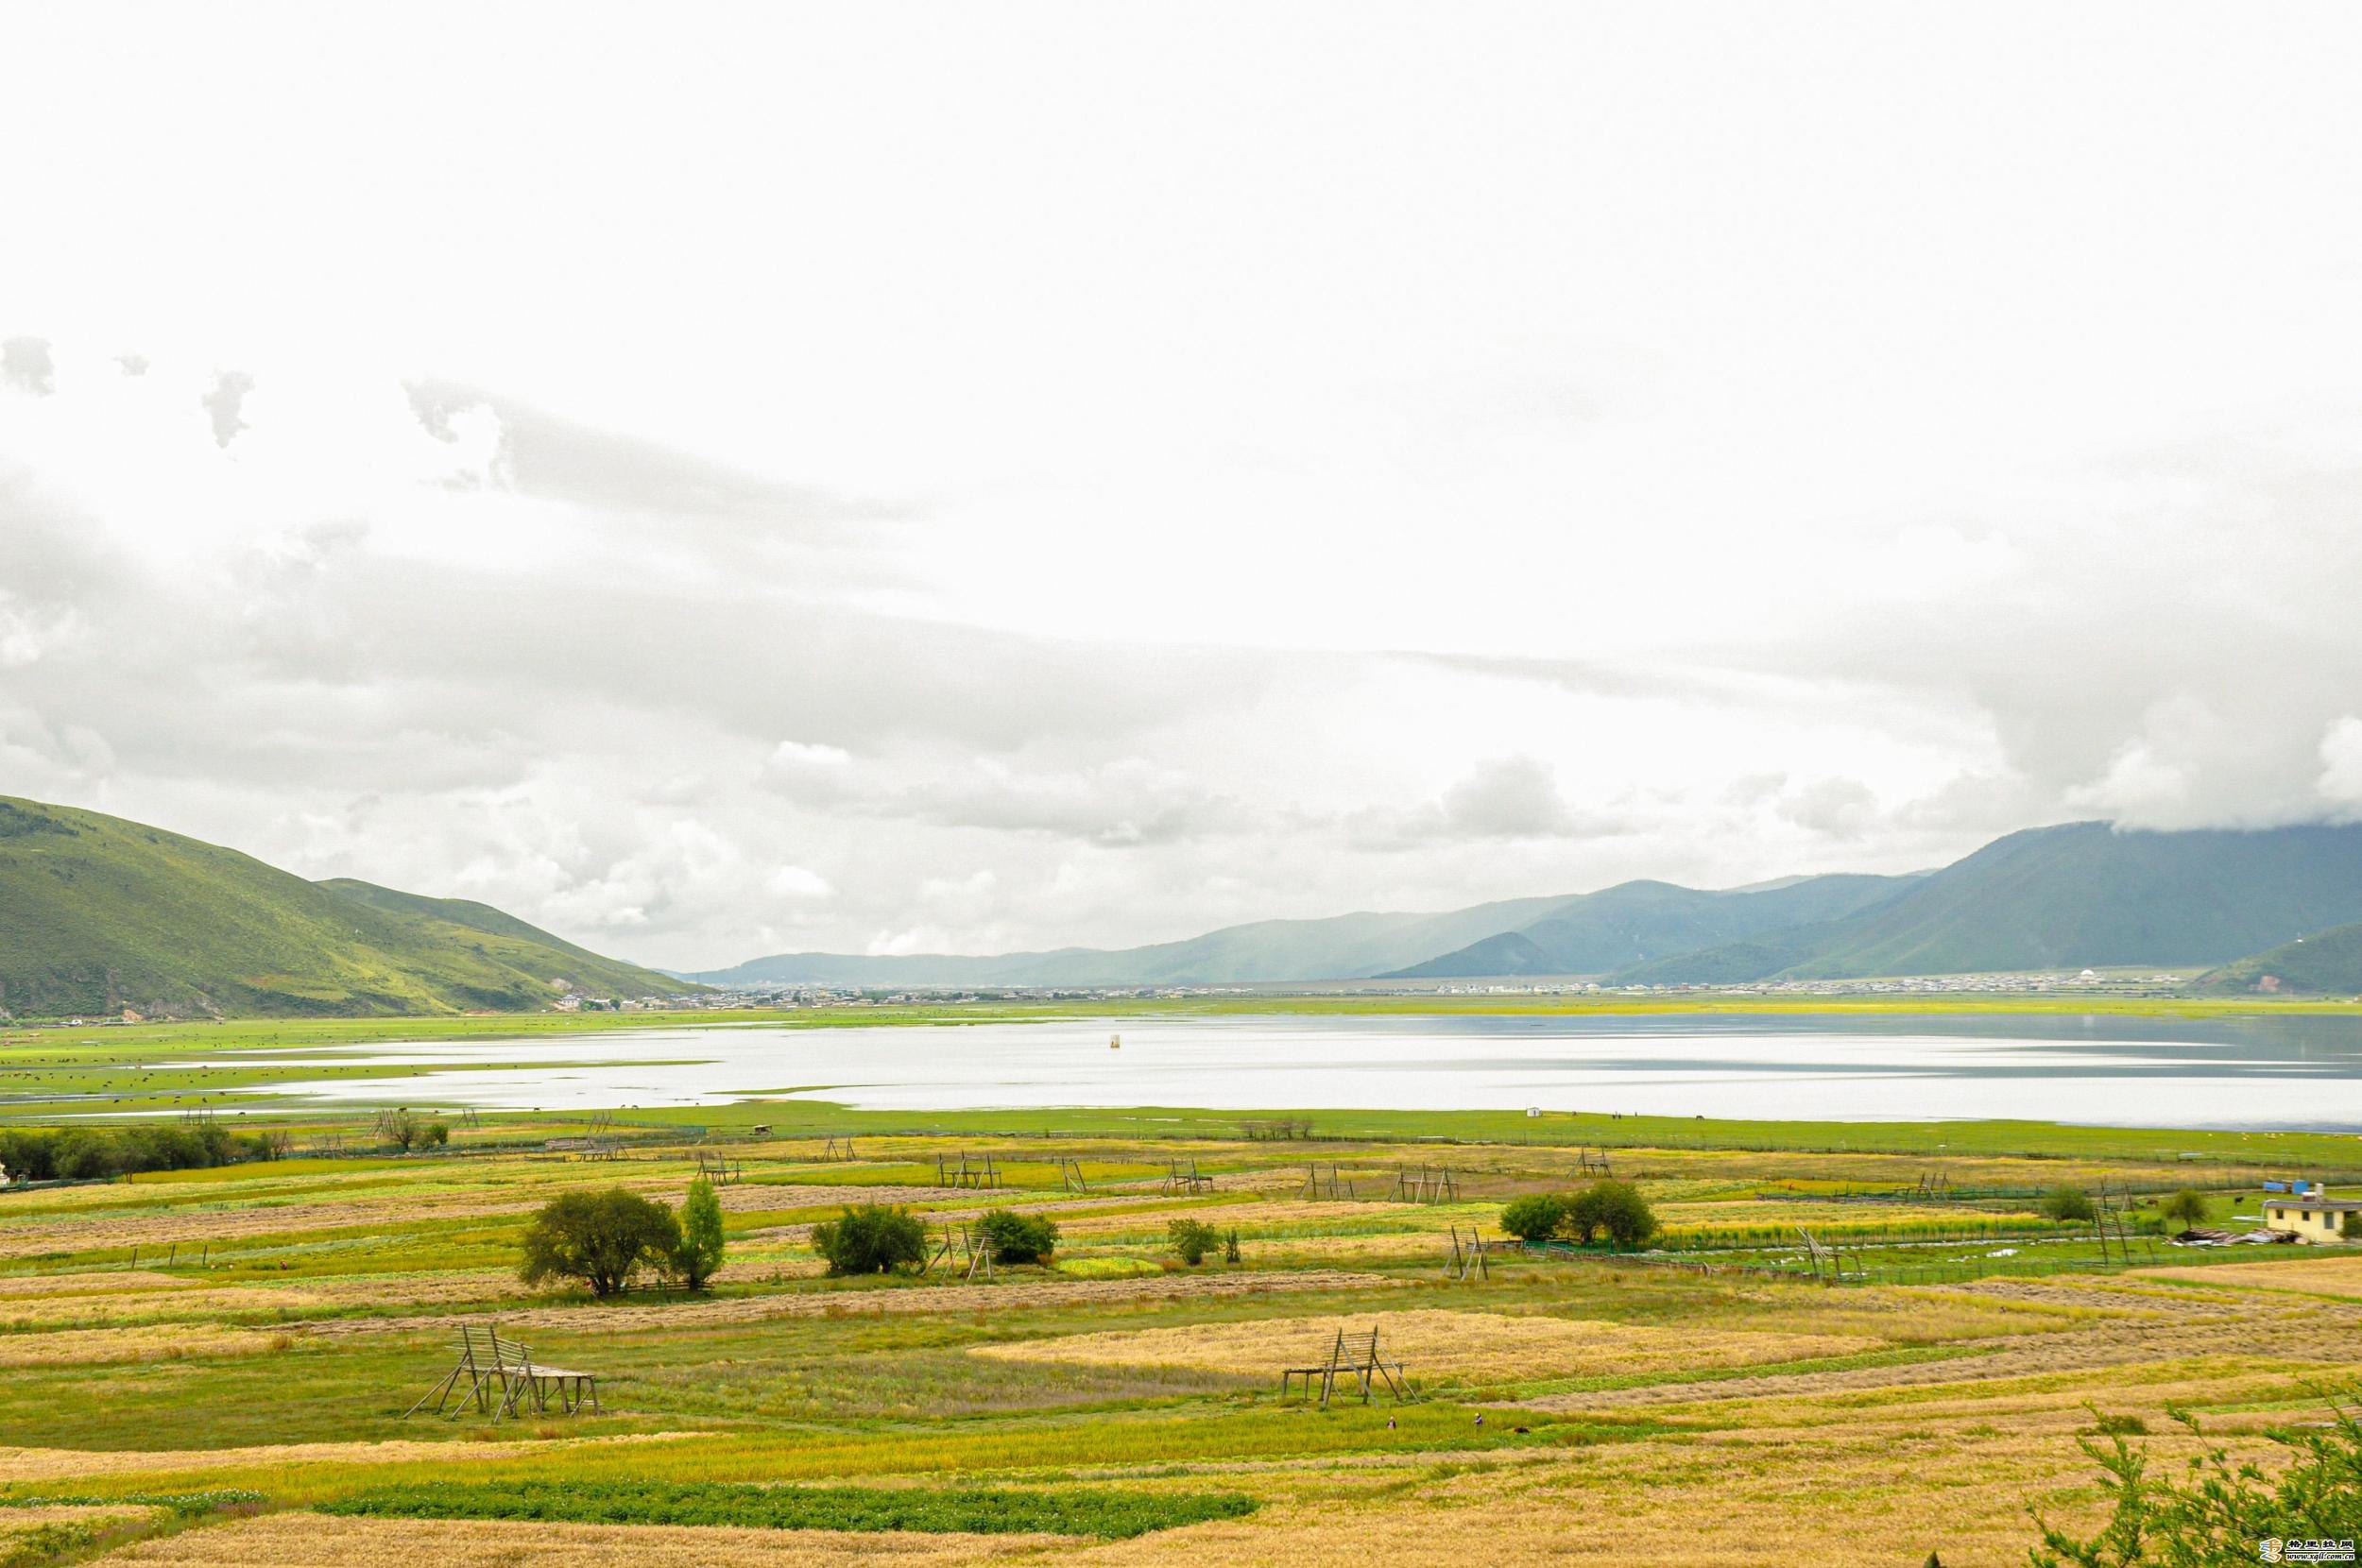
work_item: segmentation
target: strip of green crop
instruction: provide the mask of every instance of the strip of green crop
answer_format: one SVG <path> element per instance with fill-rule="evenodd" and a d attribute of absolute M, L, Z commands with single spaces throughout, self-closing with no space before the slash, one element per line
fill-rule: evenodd
<path fill-rule="evenodd" d="M 400 1485 L 374 1490 L 323 1505 L 326 1513 L 385 1517 L 555 1521 L 601 1524 L 769 1527 L 848 1531 L 901 1531 L 1062 1535 L 1125 1539 L 1170 1527 L 1243 1516 L 1256 1508 L 1254 1499 L 1233 1492 L 1171 1492 L 1098 1489 L 908 1489 L 784 1487 L 742 1484 L 565 1481 L 510 1483 Z"/>

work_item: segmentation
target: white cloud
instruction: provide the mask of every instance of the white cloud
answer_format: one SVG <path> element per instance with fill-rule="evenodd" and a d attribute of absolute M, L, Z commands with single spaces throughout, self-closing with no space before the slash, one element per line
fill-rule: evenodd
<path fill-rule="evenodd" d="M 786 865 L 776 869 L 766 880 L 764 889 L 775 896 L 793 899 L 819 899 L 833 896 L 834 890 L 826 878 L 816 873 L 800 866 Z"/>
<path fill-rule="evenodd" d="M 2319 746 L 2321 771 L 2318 784 L 2319 795 L 2345 814 L 2362 809 L 2362 719 L 2349 715 L 2338 718 L 2326 730 Z"/>
<path fill-rule="evenodd" d="M 0 140 L 60 150 L 9 170 L 10 211 L 40 219 L 0 305 L 0 786 L 125 811 L 327 874 L 477 895 L 625 956 L 698 968 L 776 946 L 979 949 L 1150 941 L 1240 919 L 1568 891 L 1643 875 L 1725 885 L 1807 868 L 1916 869 L 2026 823 L 2092 813 L 2153 827 L 2282 822 L 2360 810 L 2362 395 L 2362 209 L 2319 196 L 2362 183 L 2355 16 L 2308 12 L 2308 49 L 2206 13 L 2100 5 L 2042 22 L 1921 11 L 1900 27 L 1717 8 L 1714 49 L 1646 9 L 1067 11 L 1043 30 L 947 9 L 915 31 L 857 9 L 673 17 L 619 53 L 596 28 L 552 34 L 534 9 L 470 19 L 479 49 L 347 9 L 274 20 L 23 7 L 1 19 Z M 2136 27 L 2144 64 L 2098 96 L 2053 61 L 2101 57 Z"/>

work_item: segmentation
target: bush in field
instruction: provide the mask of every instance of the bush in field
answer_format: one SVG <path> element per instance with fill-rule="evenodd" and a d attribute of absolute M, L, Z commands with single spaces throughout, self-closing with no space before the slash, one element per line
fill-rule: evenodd
<path fill-rule="evenodd" d="M 700 1290 L 722 1264 L 725 1248 L 723 1212 L 710 1182 L 701 1176 L 692 1182 L 679 1213 L 680 1242 L 673 1259 L 673 1270 L 691 1290 Z"/>
<path fill-rule="evenodd" d="M 1202 1263 L 1207 1254 L 1221 1245 L 1221 1237 L 1214 1228 L 1201 1221 L 1186 1218 L 1172 1219 L 1168 1225 L 1168 1243 L 1171 1250 L 1186 1264 L 1193 1267 Z"/>
<path fill-rule="evenodd" d="M 1004 1209 L 986 1214 L 978 1226 L 995 1264 L 1031 1264 L 1046 1261 L 1054 1250 L 1059 1232 L 1055 1222 L 1044 1216 L 1019 1214 Z"/>
<path fill-rule="evenodd" d="M 1617 1246 L 1629 1248 L 1642 1245 L 1657 1234 L 1660 1226 L 1649 1204 L 1632 1183 L 1603 1178 L 1574 1197 L 1567 1206 L 1568 1222 L 1586 1245 L 1597 1234 L 1602 1234 Z"/>
<path fill-rule="evenodd" d="M 2044 1541 L 2029 1556 L 2038 1568 L 2126 1568 L 2130 1565 L 2184 1568 L 2257 1561 L 2260 1543 L 2316 1540 L 2347 1541 L 2362 1535 L 2362 1422 L 2352 1407 L 2333 1406 L 2334 1421 L 2322 1428 L 2268 1431 L 2267 1436 L 2292 1453 L 2275 1483 L 2254 1460 L 2233 1461 L 2224 1447 L 2213 1444 L 2186 1461 L 2183 1480 L 2149 1475 L 2147 1455 L 2116 1435 L 2106 1447 L 2088 1436 L 2078 1442 L 2103 1472 L 2099 1484 L 2114 1503 L 2111 1519 L 2096 1537 L 2078 1539 L 2037 1519 Z M 2198 1419 L 2177 1410 L 2176 1417 L 2194 1438 L 2201 1435 Z M 2362 1392 L 2349 1388 L 2340 1397 L 2350 1401 Z"/>
<path fill-rule="evenodd" d="M 839 1275 L 874 1274 L 920 1264 L 925 1259 L 925 1230 L 920 1220 L 900 1207 L 878 1204 L 847 1205 L 840 1219 L 815 1226 L 811 1239 L 816 1253 L 828 1262 L 830 1273 Z"/>
<path fill-rule="evenodd" d="M 531 1285 L 554 1278 L 577 1279 L 601 1298 L 625 1290 L 633 1272 L 645 1264 L 669 1269 L 681 1245 L 680 1225 L 671 1210 L 619 1186 L 601 1192 L 568 1192 L 545 1204 L 525 1230 L 520 1277 Z"/>
<path fill-rule="evenodd" d="M 415 1149 L 448 1145 L 450 1134 L 449 1124 L 405 1109 L 382 1114 L 377 1124 L 379 1133 L 400 1151 L 408 1152 Z"/>
<path fill-rule="evenodd" d="M 2205 1194 L 2196 1189 L 2184 1188 L 2163 1199 L 2159 1205 L 2159 1215 L 2170 1225 L 2184 1229 L 2201 1225 L 2208 1216 L 2208 1202 Z"/>
<path fill-rule="evenodd" d="M 2075 1186 L 2063 1184 L 2055 1187 L 2040 1201 L 2039 1211 L 2048 1219 L 2062 1223 L 2080 1220 L 2087 1221 L 2096 1219 L 2097 1211 L 2089 1196 Z"/>
<path fill-rule="evenodd" d="M 1512 1199 L 1502 1209 L 1499 1221 L 1502 1231 L 1530 1242 L 1548 1240 L 1560 1233 L 1567 1219 L 1567 1202 L 1555 1195 L 1536 1194 Z"/>

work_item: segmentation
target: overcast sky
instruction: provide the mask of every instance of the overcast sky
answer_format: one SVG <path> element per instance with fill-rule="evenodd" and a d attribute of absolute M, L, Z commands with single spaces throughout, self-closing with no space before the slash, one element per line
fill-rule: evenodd
<path fill-rule="evenodd" d="M 2362 15 L 2354 7 L 1372 6 L 637 7 L 9 7 L 0 30 L 0 792 L 94 807 L 234 845 L 294 870 L 481 898 L 619 956 L 700 968 L 780 950 L 963 951 L 1155 941 L 1241 920 L 1585 890 L 1640 875 L 1720 886 L 1806 870 L 1919 868 L 2023 826 L 2097 815 L 2138 826 L 2252 825 L 2362 816 Z"/>

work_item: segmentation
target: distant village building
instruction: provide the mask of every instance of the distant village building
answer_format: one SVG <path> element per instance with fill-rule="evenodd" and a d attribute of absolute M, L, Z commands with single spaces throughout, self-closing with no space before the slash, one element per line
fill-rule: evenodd
<path fill-rule="evenodd" d="M 2265 1201 L 2265 1223 L 2271 1229 L 2293 1233 L 2304 1241 L 2321 1243 L 2362 1239 L 2362 1200 L 2328 1198 L 2317 1189 L 2309 1194 L 2269 1194 Z M 2353 1236 L 2348 1235 L 2347 1226 L 2351 1222 L 2354 1227 Z"/>

